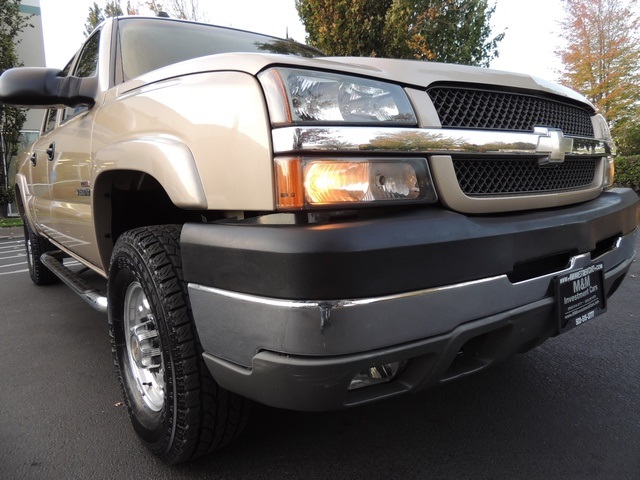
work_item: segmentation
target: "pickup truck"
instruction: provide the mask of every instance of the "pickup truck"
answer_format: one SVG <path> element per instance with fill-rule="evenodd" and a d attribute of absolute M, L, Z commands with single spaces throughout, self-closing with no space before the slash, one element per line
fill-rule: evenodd
<path fill-rule="evenodd" d="M 25 67 L 6 71 L 0 78 L 0 102 L 45 110 L 40 137 L 20 156 L 15 188 L 24 225 L 30 275 L 37 286 L 62 280 L 94 308 L 107 313 L 115 367 L 134 430 L 151 451 L 169 464 L 190 460 L 223 446 L 241 433 L 251 401 L 288 409 L 323 411 L 351 407 L 442 384 L 482 370 L 601 315 L 635 257 L 639 199 L 631 189 L 612 189 L 615 149 L 605 120 L 584 97 L 563 87 L 525 75 L 464 66 L 378 58 L 330 58 L 309 47 L 291 41 L 228 28 L 164 18 L 120 17 L 102 22 L 63 70 Z M 67 259 L 74 259 L 106 279 L 106 289 L 92 287 Z"/>

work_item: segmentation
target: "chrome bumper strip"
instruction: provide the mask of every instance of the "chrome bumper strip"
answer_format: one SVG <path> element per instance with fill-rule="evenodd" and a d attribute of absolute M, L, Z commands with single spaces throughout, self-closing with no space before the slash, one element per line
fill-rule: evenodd
<path fill-rule="evenodd" d="M 594 260 L 589 253 L 573 256 L 569 267 L 560 271 L 512 284 L 505 275 L 452 285 L 375 298 L 359 299 L 339 299 L 331 301 L 305 301 L 267 298 L 189 283 L 189 294 L 203 348 L 219 357 L 240 365 L 249 366 L 254 355 L 262 349 L 296 355 L 340 355 L 371 350 L 437 335 L 450 331 L 462 323 L 529 305 L 549 297 L 549 286 L 555 277 L 589 265 L 594 261 L 603 262 L 607 279 L 627 270 L 635 255 L 636 230 L 630 234 L 620 238 L 613 248 Z"/>

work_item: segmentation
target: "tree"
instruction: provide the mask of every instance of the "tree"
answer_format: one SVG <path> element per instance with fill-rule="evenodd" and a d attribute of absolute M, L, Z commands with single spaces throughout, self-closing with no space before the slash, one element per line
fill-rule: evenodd
<path fill-rule="evenodd" d="M 497 46 L 504 36 L 503 32 L 491 39 L 490 19 L 496 7 L 489 7 L 488 0 L 296 0 L 296 7 L 307 31 L 309 43 L 331 55 L 360 55 L 429 60 L 476 65 L 486 65 L 498 55 Z"/>
<path fill-rule="evenodd" d="M 169 8 L 169 14 L 180 19 L 198 21 L 207 21 L 207 17 L 200 11 L 198 0 L 168 0 Z"/>
<path fill-rule="evenodd" d="M 142 0 L 132 3 L 131 0 L 127 0 L 125 8 L 121 8 L 122 1 L 114 0 L 108 0 L 104 8 L 100 7 L 96 1 L 89 9 L 89 13 L 85 24 L 85 37 L 88 37 L 95 28 L 103 21 L 107 18 L 121 16 L 125 11 L 127 15 L 140 15 L 141 11 L 145 9 L 156 15 L 161 11 L 166 11 L 161 2 L 156 0 Z M 206 16 L 200 11 L 198 0 L 169 0 L 168 13 L 173 17 L 181 19 L 199 21 L 207 21 Z"/>
<path fill-rule="evenodd" d="M 119 3 L 115 0 L 108 0 L 103 10 L 95 1 L 92 7 L 90 7 L 88 16 L 85 25 L 85 37 L 88 37 L 99 24 L 107 18 L 124 15 L 124 13 Z M 128 2 L 127 6 L 130 7 L 130 3 Z"/>
<path fill-rule="evenodd" d="M 19 34 L 27 28 L 32 26 L 29 22 L 29 16 L 20 15 L 20 0 L 0 0 L 0 74 L 7 70 L 21 65 L 15 47 L 20 42 Z M 24 110 L 0 104 L 0 186 L 7 187 L 7 174 L 12 157 L 16 155 L 20 143 L 21 129 L 26 119 L 26 115 Z"/>
<path fill-rule="evenodd" d="M 564 0 L 566 17 L 561 23 L 563 37 L 568 45 L 558 52 L 561 57 L 564 69 L 561 76 L 561 82 L 570 87 L 581 92 L 590 99 L 612 125 L 614 132 L 623 132 L 639 113 L 640 99 L 640 17 L 637 0 Z"/>
<path fill-rule="evenodd" d="M 481 66 L 488 66 L 492 59 L 498 56 L 497 44 L 505 37 L 503 32 L 491 38 L 490 19 L 495 10 L 495 6 L 489 7 L 487 0 L 395 0 L 388 14 L 384 35 L 388 42 L 387 51 L 388 55 L 393 57 L 425 60 Z"/>
<path fill-rule="evenodd" d="M 209 20 L 206 15 L 200 9 L 198 0 L 167 0 L 168 4 L 166 3 L 163 5 L 162 1 L 154 0 L 147 0 L 144 5 L 156 15 L 162 11 L 167 13 L 171 16 L 179 19 L 205 22 Z"/>
<path fill-rule="evenodd" d="M 296 0 L 296 8 L 308 34 L 308 43 L 331 55 L 346 55 L 385 56 L 385 44 L 383 34 L 386 15 L 394 0 Z"/>

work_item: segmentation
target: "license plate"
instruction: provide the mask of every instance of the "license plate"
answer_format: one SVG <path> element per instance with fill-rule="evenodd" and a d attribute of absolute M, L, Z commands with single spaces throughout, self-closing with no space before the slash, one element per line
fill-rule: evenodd
<path fill-rule="evenodd" d="M 599 263 L 585 268 L 568 273 L 555 279 L 559 334 L 593 319 L 606 311 L 606 298 L 604 293 L 603 264 Z"/>

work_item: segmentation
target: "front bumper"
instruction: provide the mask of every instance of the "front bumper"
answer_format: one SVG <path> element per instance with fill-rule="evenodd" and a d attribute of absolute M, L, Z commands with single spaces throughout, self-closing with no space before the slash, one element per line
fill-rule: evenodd
<path fill-rule="evenodd" d="M 514 353 L 535 347 L 557 331 L 552 282 L 559 275 L 597 261 L 603 263 L 606 296 L 613 294 L 634 259 L 639 198 L 632 192 L 620 189 L 578 206 L 545 211 L 488 217 L 471 217 L 433 210 L 411 212 L 385 220 L 354 221 L 333 226 L 291 226 L 185 225 L 182 238 L 183 262 L 193 311 L 207 364 L 220 386 L 273 406 L 304 410 L 336 409 L 426 387 L 483 369 Z M 355 374 L 376 364 L 410 360 L 399 378 L 390 383 L 349 391 L 348 386 Z"/>

